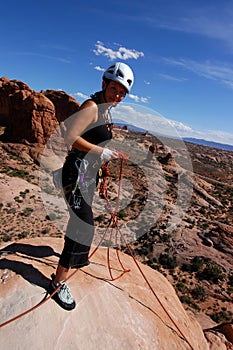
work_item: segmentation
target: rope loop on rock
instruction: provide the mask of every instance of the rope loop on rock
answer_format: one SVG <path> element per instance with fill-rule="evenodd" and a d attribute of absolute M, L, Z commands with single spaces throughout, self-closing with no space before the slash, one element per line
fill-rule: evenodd
<path fill-rule="evenodd" d="M 109 200 L 107 190 L 105 191 L 104 196 L 107 202 L 107 207 L 111 216 L 103 236 L 99 243 L 91 253 L 89 256 L 89 260 L 93 256 L 100 246 L 104 240 L 110 228 L 111 229 L 108 247 L 107 248 L 107 264 L 111 280 L 114 281 L 122 277 L 126 273 L 131 271 L 125 268 L 120 258 L 119 252 L 119 248 L 117 245 L 117 239 L 118 235 L 119 235 L 138 269 L 141 275 L 155 298 L 163 310 L 182 337 L 187 343 L 190 347 L 191 350 L 195 350 L 190 342 L 182 331 L 177 323 L 173 319 L 168 312 L 143 271 L 138 262 L 130 245 L 126 240 L 120 229 L 118 221 L 118 213 L 120 205 L 121 182 L 123 175 L 123 165 L 128 163 L 128 158 L 127 154 L 123 153 L 119 153 L 119 160 L 120 160 L 118 181 L 119 181 L 118 187 L 117 200 L 116 205 L 114 210 L 112 209 L 111 204 Z M 115 229 L 115 241 L 116 245 L 115 250 L 119 264 L 122 270 L 122 272 L 116 277 L 113 276 L 111 264 L 110 260 L 110 238 L 112 238 L 114 234 Z M 61 284 L 53 293 L 46 297 L 39 303 L 31 308 L 1 324 L 0 323 L 0 328 L 1 328 L 13 322 L 35 310 L 40 307 L 53 297 L 61 287 Z M 63 281 L 66 282 L 72 278 L 80 269 L 76 269 Z"/>

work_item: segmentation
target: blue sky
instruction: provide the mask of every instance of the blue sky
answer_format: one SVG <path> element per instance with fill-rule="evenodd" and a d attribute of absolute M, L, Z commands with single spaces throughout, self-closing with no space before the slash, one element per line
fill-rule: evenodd
<path fill-rule="evenodd" d="M 117 2 L 105 1 L 48 1 L 42 0 L 38 2 L 13 0 L 9 2 L 2 2 L 0 6 L 2 32 L 0 58 L 0 76 L 23 81 L 36 91 L 50 89 L 63 90 L 72 95 L 80 102 L 92 93 L 100 89 L 103 69 L 108 67 L 112 62 L 121 61 L 130 65 L 135 72 L 135 83 L 125 102 L 131 104 L 136 110 L 139 105 L 148 110 L 156 111 L 167 119 L 180 136 L 202 138 L 233 145 L 233 1 L 155 0 Z M 153 129 L 156 130 L 156 118 Z"/>

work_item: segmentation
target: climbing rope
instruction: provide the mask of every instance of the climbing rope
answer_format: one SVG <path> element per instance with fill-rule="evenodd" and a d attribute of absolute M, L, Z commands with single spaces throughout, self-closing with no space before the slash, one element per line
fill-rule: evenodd
<path fill-rule="evenodd" d="M 140 266 L 129 243 L 126 242 L 126 240 L 119 227 L 118 218 L 118 213 L 120 205 L 121 182 L 123 175 L 123 164 L 127 164 L 127 155 L 121 152 L 120 154 L 119 183 L 118 188 L 117 199 L 115 209 L 113 210 L 110 203 L 106 187 L 105 186 L 104 196 L 107 202 L 107 207 L 111 216 L 109 222 L 101 239 L 99 243 L 91 253 L 89 256 L 89 260 L 93 256 L 100 246 L 104 240 L 110 228 L 111 229 L 107 251 L 107 264 L 111 280 L 114 281 L 122 277 L 126 273 L 130 271 L 124 267 L 119 254 L 119 248 L 117 245 L 117 241 L 118 233 L 124 244 L 139 271 L 150 290 L 163 310 L 182 337 L 187 343 L 190 347 L 191 350 L 195 350 L 194 348 L 183 332 L 179 326 L 173 319 L 169 313 L 166 309 L 159 297 L 156 293 L 148 279 Z M 114 229 L 116 230 L 115 234 L 116 252 L 117 258 L 123 272 L 115 278 L 112 273 L 112 269 L 110 261 L 110 245 L 111 239 L 114 233 Z M 13 322 L 35 310 L 43 305 L 54 296 L 57 292 L 63 285 L 59 285 L 55 291 L 48 296 L 47 296 L 40 302 L 36 305 L 22 313 L 16 316 L 1 324 L 0 323 L 0 328 L 1 328 Z M 80 269 L 76 269 L 63 281 L 66 282 L 72 278 Z"/>

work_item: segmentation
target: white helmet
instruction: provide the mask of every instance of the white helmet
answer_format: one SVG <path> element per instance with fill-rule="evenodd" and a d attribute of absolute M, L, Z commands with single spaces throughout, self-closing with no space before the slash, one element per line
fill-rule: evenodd
<path fill-rule="evenodd" d="M 126 89 L 128 93 L 129 93 L 134 81 L 134 75 L 130 67 L 126 64 L 121 62 L 117 62 L 109 67 L 110 68 L 107 68 L 103 75 L 103 79 L 104 78 L 116 81 L 122 84 Z"/>

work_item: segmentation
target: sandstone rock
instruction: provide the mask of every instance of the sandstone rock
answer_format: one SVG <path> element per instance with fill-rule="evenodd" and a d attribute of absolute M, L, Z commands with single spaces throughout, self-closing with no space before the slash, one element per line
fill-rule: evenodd
<path fill-rule="evenodd" d="M 77 100 L 63 91 L 49 90 L 45 90 L 47 91 L 41 91 L 44 95 L 52 101 L 55 107 L 56 113 L 56 117 L 60 125 L 61 121 L 62 122 L 74 113 L 78 111 L 80 104 Z"/>
<path fill-rule="evenodd" d="M 80 105 L 76 99 L 62 91 L 49 90 L 38 92 L 33 91 L 27 84 L 17 80 L 10 80 L 4 76 L 0 81 L 0 125 L 6 127 L 3 137 L 4 142 L 12 142 L 25 143 L 25 142 L 41 144 L 45 144 L 56 127 L 62 122 L 75 112 L 77 111 Z"/>
<path fill-rule="evenodd" d="M 24 98 L 26 97 L 32 93 L 33 91 L 28 85 L 20 81 L 16 80 L 10 80 L 6 77 L 2 77 L 1 79 L 0 77 L 0 125 L 4 126 L 9 124 L 9 118 L 14 108 L 15 101 L 22 99 L 22 95 Z"/>
<path fill-rule="evenodd" d="M 2 328 L 4 335 L 1 340 L 2 349 L 39 349 L 43 348 L 54 349 L 86 349 L 90 350 L 107 349 L 134 349 L 163 350 L 186 349 L 205 350 L 209 349 L 208 345 L 200 326 L 195 319 L 185 312 L 173 288 L 163 275 L 140 263 L 141 268 L 151 284 L 163 307 L 153 295 L 134 262 L 130 256 L 121 254 L 122 263 L 131 270 L 115 281 L 111 281 L 106 264 L 107 248 L 102 247 L 92 256 L 90 265 L 80 270 L 70 279 L 69 284 L 77 301 L 77 308 L 71 312 L 67 312 L 60 308 L 53 300 L 49 300 L 39 308 Z M 1 316 L 1 323 L 28 309 L 42 300 L 45 296 L 45 290 L 49 284 L 50 275 L 55 269 L 59 253 L 62 248 L 63 239 L 40 238 L 31 240 L 24 240 L 10 244 L 5 244 L 5 250 L 1 249 L 1 256 L 0 265 L 2 282 L 0 292 Z M 120 267 L 113 249 L 110 254 L 113 275 L 117 277 L 120 273 Z"/>
<path fill-rule="evenodd" d="M 216 332 L 214 331 L 207 331 L 209 332 L 205 332 L 206 339 L 208 340 L 209 346 L 209 350 L 233 350 L 233 344 L 227 341 L 224 335 Z"/>
<path fill-rule="evenodd" d="M 21 93 L 14 95 L 13 100 L 13 105 L 14 107 L 12 112 L 9 116 L 9 122 L 7 126 L 4 134 L 5 138 L 8 142 L 23 142 L 26 140 L 31 143 L 37 143 L 44 144 L 48 139 L 51 133 L 56 127 L 58 123 L 55 116 L 55 110 L 54 106 L 50 100 L 40 93 L 33 92 L 29 95 Z"/>
<path fill-rule="evenodd" d="M 228 324 L 220 325 L 219 330 L 220 331 L 224 334 L 229 341 L 233 344 L 233 324 L 231 323 L 232 324 Z"/>
<path fill-rule="evenodd" d="M 233 348 L 233 323 L 231 322 L 226 323 L 220 324 L 216 326 L 211 329 L 207 329 L 207 331 L 212 332 L 218 332 L 224 335 L 228 342 L 230 342 L 232 345 L 232 350 Z"/>
<path fill-rule="evenodd" d="M 22 179 L 15 177 L 10 177 L 5 174 L 0 174 L 0 200 L 2 204 L 7 205 L 7 203 L 11 204 L 12 206 L 12 203 L 16 203 L 14 200 L 15 197 L 19 196 L 21 191 L 25 191 L 25 189 L 30 190 L 31 194 L 38 193 L 38 186 L 29 183 L 23 179 Z"/>

